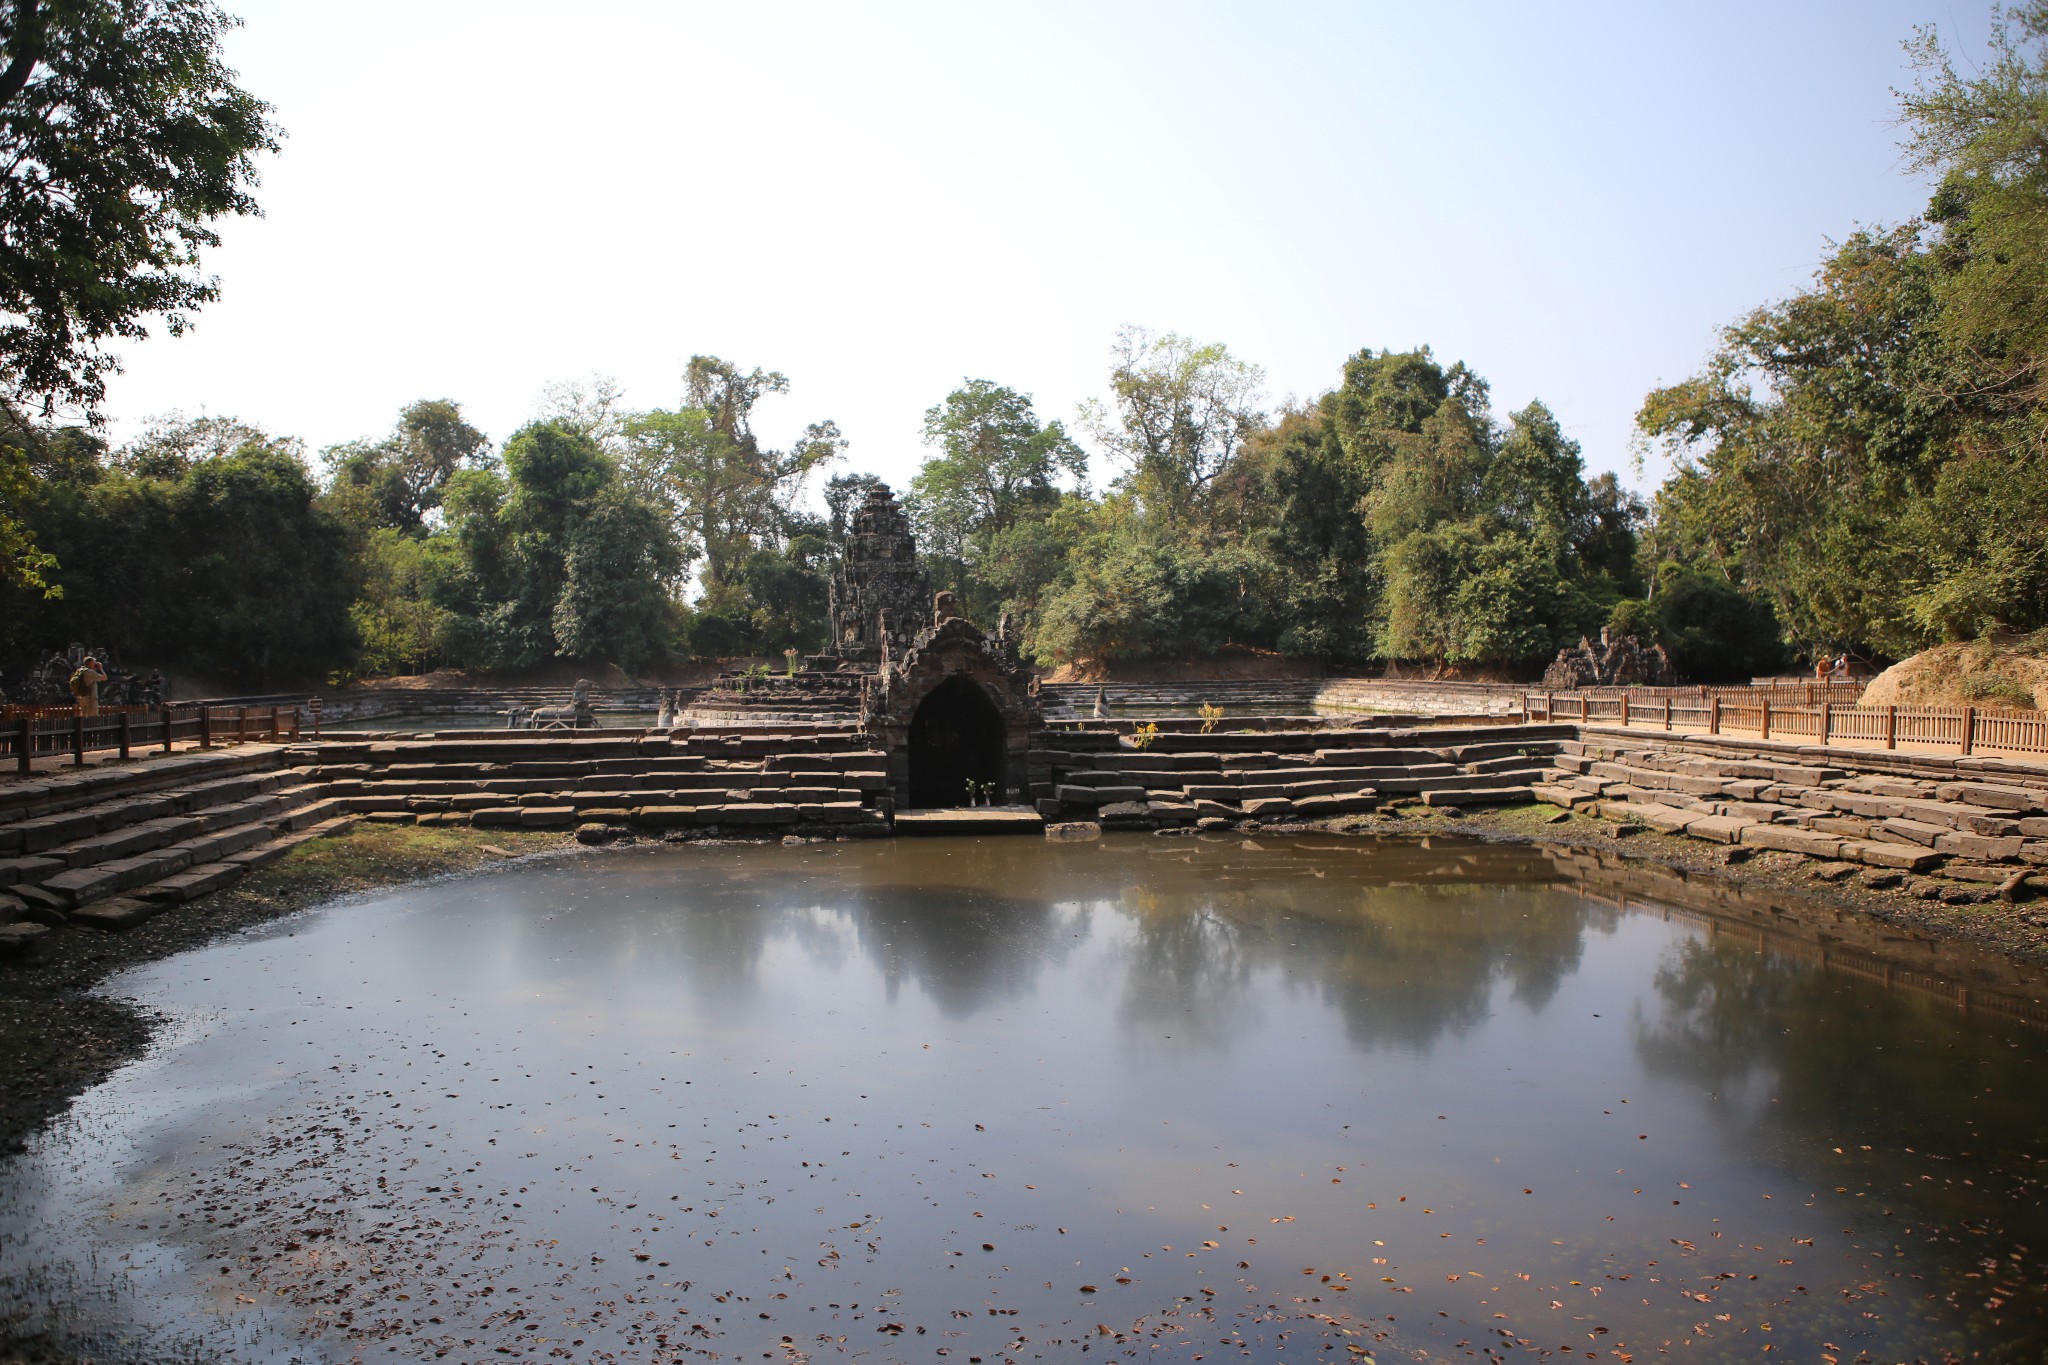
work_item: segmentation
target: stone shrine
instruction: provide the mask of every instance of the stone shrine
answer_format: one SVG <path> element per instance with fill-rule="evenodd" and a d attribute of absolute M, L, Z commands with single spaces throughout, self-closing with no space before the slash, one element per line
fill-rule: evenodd
<path fill-rule="evenodd" d="M 1544 673 L 1543 687 L 1556 691 L 1605 686 L 1670 686 L 1678 681 L 1668 655 L 1661 645 L 1642 646 L 1634 635 L 1614 636 L 1604 627 L 1597 647 L 1583 636 L 1576 647 L 1562 650 Z"/>
<path fill-rule="evenodd" d="M 1027 799 L 1029 738 L 1043 723 L 1035 675 L 1020 659 L 1017 637 L 1006 614 L 991 635 L 959 615 L 953 592 L 935 592 L 920 564 L 907 517 L 886 485 L 876 485 L 850 520 L 841 560 L 829 581 L 830 639 L 824 652 L 780 672 L 761 667 L 722 676 L 680 712 L 681 726 L 764 727 L 797 724 L 856 724 L 887 757 L 891 804 L 898 809 L 1022 804 Z"/>
<path fill-rule="evenodd" d="M 887 486 L 879 483 L 870 489 L 863 504 L 851 517 L 840 564 L 834 569 L 829 586 L 831 633 L 824 657 L 875 668 L 902 651 L 913 637 L 931 623 L 933 588 L 918 562 L 908 519 Z"/>

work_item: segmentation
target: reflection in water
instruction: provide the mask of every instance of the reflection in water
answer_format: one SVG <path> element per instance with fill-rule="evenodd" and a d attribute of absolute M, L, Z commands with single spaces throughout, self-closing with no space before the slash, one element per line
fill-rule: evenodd
<path fill-rule="evenodd" d="M 1771 907 L 1774 939 L 1599 896 L 1603 869 L 1529 850 L 1335 839 L 1128 839 L 1073 845 L 969 839 L 619 850 L 377 897 L 133 973 L 124 987 L 182 1022 L 160 1054 L 89 1094 L 62 1128 L 0 1170 L 0 1268 L 14 1340 L 113 1359 L 775 1359 L 1283 1358 L 1318 1352 L 1717 1358 L 2039 1360 L 2044 1344 L 2039 1073 L 2048 1034 L 1822 970 L 1792 950 L 1816 936 Z"/>

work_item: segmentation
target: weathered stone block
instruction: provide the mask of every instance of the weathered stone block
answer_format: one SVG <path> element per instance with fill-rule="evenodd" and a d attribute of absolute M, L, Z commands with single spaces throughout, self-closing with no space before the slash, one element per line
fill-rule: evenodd
<path fill-rule="evenodd" d="M 1461 807 L 1465 806 L 1526 803 L 1535 799 L 1531 788 L 1525 785 L 1504 786 L 1466 787 L 1425 791 L 1422 796 L 1423 805 L 1434 807 Z"/>
<path fill-rule="evenodd" d="M 49 926 L 31 921 L 17 921 L 0 924 L 0 953 L 18 953 L 26 951 L 50 931 Z"/>
<path fill-rule="evenodd" d="M 1376 793 L 1369 789 L 1358 792 L 1308 796 L 1296 801 L 1297 814 L 1316 817 L 1372 811 L 1378 804 Z"/>
<path fill-rule="evenodd" d="M 75 907 L 112 894 L 120 889 L 120 875 L 101 865 L 55 873 L 41 880 L 42 889 L 59 897 L 69 907 Z"/>
<path fill-rule="evenodd" d="M 1741 842 L 1742 831 L 1755 822 L 1738 817 L 1719 815 L 1698 815 L 1689 821 L 1686 828 L 1688 836 L 1717 843 L 1734 844 Z"/>
<path fill-rule="evenodd" d="M 518 806 L 498 806 L 473 810 L 470 815 L 471 826 L 482 828 L 521 828 L 523 811 Z"/>
<path fill-rule="evenodd" d="M 523 828 L 568 828 L 577 822 L 577 812 L 572 805 L 522 806 L 520 823 Z"/>
<path fill-rule="evenodd" d="M 90 837 L 96 832 L 96 819 L 90 812 L 75 811 L 42 816 L 19 822 L 12 827 L 19 837 L 19 847 L 22 852 L 32 854 Z"/>
<path fill-rule="evenodd" d="M 1936 788 L 1936 795 L 1941 801 L 1966 803 L 1982 807 L 2033 815 L 2048 809 L 2048 793 L 2038 789 L 2009 785 L 1973 782 L 1940 783 Z"/>
<path fill-rule="evenodd" d="M 1631 803 L 1633 815 L 1638 822 L 1665 833 L 1683 834 L 1693 821 L 1704 817 L 1666 805 L 1655 803 Z"/>
<path fill-rule="evenodd" d="M 2019 871 L 2009 866 L 1967 862 L 1948 862 L 1938 869 L 1938 875 L 1952 880 L 1993 885 L 2003 884 L 2017 875 L 2024 876 L 2023 870 Z"/>
<path fill-rule="evenodd" d="M 800 816 L 797 806 L 777 803 L 733 802 L 720 806 L 700 808 L 699 823 L 766 825 L 795 822 Z"/>
<path fill-rule="evenodd" d="M 233 863 L 213 862 L 191 868 L 138 889 L 135 897 L 153 901 L 185 901 L 207 894 L 238 879 L 247 869 Z"/>
<path fill-rule="evenodd" d="M 1941 836 L 1951 832 L 1945 827 L 1904 818 L 1892 818 L 1880 822 L 1879 829 L 1904 841 L 1932 848 Z"/>
<path fill-rule="evenodd" d="M 1962 857 L 1993 862 L 2018 858 L 2024 841 L 2019 836 L 1999 837 L 1980 835 L 1959 831 L 1949 831 L 1937 838 L 1933 846 L 1939 851 Z"/>
<path fill-rule="evenodd" d="M 1086 786 L 1062 783 L 1055 791 L 1059 800 L 1066 803 L 1089 805 L 1104 805 L 1112 803 L 1147 800 L 1147 794 L 1144 788 L 1135 786 Z"/>
<path fill-rule="evenodd" d="M 856 823 L 864 817 L 864 807 L 857 801 L 800 802 L 798 809 L 801 818 L 807 821 L 826 823 Z"/>
<path fill-rule="evenodd" d="M 1043 830 L 1047 840 L 1062 842 L 1091 841 L 1100 839 L 1102 832 L 1101 826 L 1093 822 L 1048 823 Z"/>
<path fill-rule="evenodd" d="M 1248 799 L 1242 802 L 1241 808 L 1246 818 L 1271 819 L 1294 814 L 1295 802 L 1285 797 L 1269 796 Z"/>
<path fill-rule="evenodd" d="M 1869 866 L 1915 872 L 1923 871 L 1941 864 L 1945 856 L 1917 844 L 1906 844 L 1877 841 L 1843 841 L 1843 857 L 1852 857 Z"/>
<path fill-rule="evenodd" d="M 111 896 L 72 915 L 72 923 L 93 929 L 132 929 L 147 919 L 155 919 L 171 907 L 161 900 L 136 900 L 131 896 Z"/>
<path fill-rule="evenodd" d="M 17 857 L 0 860 L 0 887 L 40 882 L 43 878 L 65 869 L 66 865 L 61 859 L 47 857 Z"/>
<path fill-rule="evenodd" d="M 1841 855 L 1841 840 L 1792 827 L 1770 824 L 1753 824 L 1742 830 L 1740 838 L 1744 845 L 1801 853 L 1808 856 L 1838 859 Z"/>

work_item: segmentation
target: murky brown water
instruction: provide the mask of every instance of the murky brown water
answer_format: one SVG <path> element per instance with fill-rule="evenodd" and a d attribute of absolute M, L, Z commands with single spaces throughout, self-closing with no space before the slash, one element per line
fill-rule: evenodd
<path fill-rule="evenodd" d="M 1139 1360 L 1532 1358 L 2039 1361 L 2048 1342 L 2042 1032 L 1775 954 L 1640 901 L 1623 910 L 1561 883 L 1544 854 L 1517 849 L 1129 837 L 1067 846 L 1020 839 L 650 848 L 591 854 L 350 902 L 128 975 L 118 986 L 178 1021 L 163 1049 L 85 1097 L 66 1124 L 0 1170 L 0 1280 L 18 1338 L 79 1342 L 99 1360 Z"/>

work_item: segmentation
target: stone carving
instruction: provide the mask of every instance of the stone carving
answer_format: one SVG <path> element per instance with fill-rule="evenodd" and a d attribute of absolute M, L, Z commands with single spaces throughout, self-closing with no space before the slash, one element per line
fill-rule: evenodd
<path fill-rule="evenodd" d="M 1671 686 L 1679 681 L 1662 645 L 1642 646 L 1634 635 L 1615 637 L 1603 627 L 1598 646 L 1582 636 L 1578 646 L 1562 650 L 1544 673 L 1543 685 L 1547 690 L 1561 691 L 1604 686 Z"/>
<path fill-rule="evenodd" d="M 507 712 L 507 728 L 549 730 L 598 728 L 589 694 L 594 685 L 589 679 L 578 679 L 573 688 L 569 705 L 541 706 L 522 711 L 515 707 Z"/>
<path fill-rule="evenodd" d="M 863 504 L 851 517 L 841 560 L 829 584 L 831 635 L 828 657 L 879 667 L 886 653 L 899 655 L 911 637 L 930 623 L 934 600 L 930 582 L 918 564 L 908 519 L 886 484 L 871 487 Z"/>

